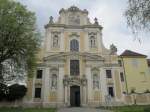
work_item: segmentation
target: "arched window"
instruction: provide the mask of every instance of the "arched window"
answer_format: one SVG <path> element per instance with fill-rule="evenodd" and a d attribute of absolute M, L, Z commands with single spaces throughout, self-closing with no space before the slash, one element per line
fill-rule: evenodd
<path fill-rule="evenodd" d="M 53 40 L 53 47 L 58 47 L 59 43 L 58 45 L 58 38 L 59 40 L 58 35 L 54 35 Z"/>
<path fill-rule="evenodd" d="M 95 36 L 91 36 L 90 39 L 90 47 L 92 48 L 96 47 L 96 40 Z"/>
<path fill-rule="evenodd" d="M 70 51 L 79 51 L 79 45 L 78 40 L 74 39 L 72 41 L 71 39 L 70 46 Z"/>

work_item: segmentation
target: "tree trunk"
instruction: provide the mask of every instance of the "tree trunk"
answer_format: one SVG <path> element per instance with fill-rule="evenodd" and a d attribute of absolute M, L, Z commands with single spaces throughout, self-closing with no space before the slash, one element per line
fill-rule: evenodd
<path fill-rule="evenodd" d="M 1 62 L 0 65 L 0 82 L 3 82 L 3 77 L 2 72 L 3 66 Z"/>

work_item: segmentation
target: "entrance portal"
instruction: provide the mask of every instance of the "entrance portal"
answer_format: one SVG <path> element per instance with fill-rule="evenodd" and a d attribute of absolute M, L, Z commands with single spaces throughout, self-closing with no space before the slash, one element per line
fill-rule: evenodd
<path fill-rule="evenodd" d="M 79 107 L 80 105 L 80 86 L 71 86 L 70 89 L 70 105 L 73 106 Z"/>

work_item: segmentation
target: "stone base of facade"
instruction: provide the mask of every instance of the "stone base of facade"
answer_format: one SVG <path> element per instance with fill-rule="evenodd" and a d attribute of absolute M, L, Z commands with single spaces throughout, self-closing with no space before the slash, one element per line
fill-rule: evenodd
<path fill-rule="evenodd" d="M 50 108 L 48 107 L 54 108 L 67 107 L 63 104 L 65 103 L 59 102 L 61 103 L 51 102 L 52 103 L 48 102 L 24 102 L 23 105 L 23 107 L 29 107 L 27 108 L 33 107 L 46 108 Z"/>
<path fill-rule="evenodd" d="M 91 100 L 92 101 L 87 101 L 87 103 L 85 104 L 81 103 L 81 107 L 97 107 L 112 106 L 116 106 L 133 105 L 150 105 L 150 93 L 146 93 L 148 94 L 140 94 L 124 95 L 124 97 L 122 101 L 114 101 L 114 100 L 110 102 L 105 102 L 93 101 Z M 38 101 L 30 101 L 23 99 L 25 100 L 20 100 L 13 102 L 5 102 L 7 101 L 0 102 L 0 107 L 25 107 L 30 108 L 34 107 L 41 108 L 55 108 L 66 107 L 70 107 L 69 103 L 65 104 L 64 102 L 44 102 L 40 100 Z"/>
<path fill-rule="evenodd" d="M 54 103 L 41 103 L 34 102 L 30 103 L 23 103 L 23 105 L 21 106 L 29 108 L 35 107 L 40 108 L 57 108 L 66 107 L 70 107 L 70 106 L 62 104 L 63 103 L 56 103 L 58 104 Z M 133 105 L 133 103 L 128 103 L 130 104 L 123 102 L 113 102 L 109 104 L 108 104 L 104 102 L 99 103 L 99 104 L 94 102 L 90 102 L 92 103 L 82 105 L 79 107 L 89 107 L 93 108 L 96 107 L 94 108 L 98 107 L 113 106 L 120 106 Z M 137 103 L 137 105 L 149 105 L 150 103 L 150 102 L 148 103 Z"/>

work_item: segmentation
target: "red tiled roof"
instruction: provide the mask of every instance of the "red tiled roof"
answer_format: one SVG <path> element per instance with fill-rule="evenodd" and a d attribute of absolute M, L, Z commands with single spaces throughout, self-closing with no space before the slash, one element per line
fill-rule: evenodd
<path fill-rule="evenodd" d="M 137 57 L 135 56 L 140 57 L 138 56 L 143 57 L 148 57 L 146 55 L 138 53 L 133 51 L 127 50 L 126 50 L 119 56 L 130 56 Z"/>

